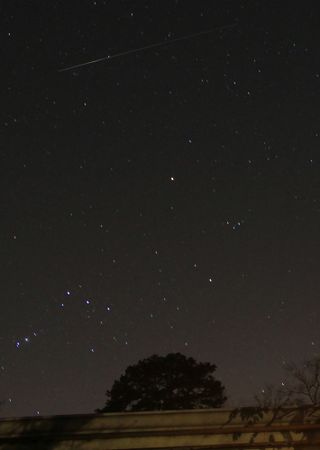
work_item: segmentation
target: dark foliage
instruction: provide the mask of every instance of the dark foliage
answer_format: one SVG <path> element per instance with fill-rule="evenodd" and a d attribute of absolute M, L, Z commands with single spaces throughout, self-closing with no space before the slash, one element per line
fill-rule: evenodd
<path fill-rule="evenodd" d="M 107 391 L 107 401 L 105 407 L 96 411 L 99 412 L 165 410 L 193 409 L 212 408 L 221 407 L 226 400 L 224 393 L 225 389 L 221 382 L 215 379 L 213 374 L 216 369 L 215 364 L 198 362 L 179 353 L 172 353 L 165 356 L 153 355 L 127 368 L 124 375 L 115 381 L 110 391 Z"/>

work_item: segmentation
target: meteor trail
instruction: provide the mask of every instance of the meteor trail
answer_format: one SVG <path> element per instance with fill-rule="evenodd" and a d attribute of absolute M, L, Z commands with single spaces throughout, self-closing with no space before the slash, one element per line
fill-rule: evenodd
<path fill-rule="evenodd" d="M 234 27 L 237 24 L 230 24 L 232 25 L 227 25 L 195 33 L 166 41 L 164 41 L 137 48 L 118 53 L 111 55 L 109 55 L 96 59 L 82 63 L 66 67 L 58 70 L 58 72 L 63 72 L 93 64 L 100 62 L 109 60 L 117 58 L 123 56 L 136 53 L 141 52 L 148 49 L 160 47 L 172 44 L 172 43 L 193 38 L 202 35 L 213 33 L 213 32 Z"/>

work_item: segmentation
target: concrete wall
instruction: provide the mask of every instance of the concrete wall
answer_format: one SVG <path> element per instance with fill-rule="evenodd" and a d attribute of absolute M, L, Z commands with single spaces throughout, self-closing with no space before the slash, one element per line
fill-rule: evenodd
<path fill-rule="evenodd" d="M 286 409 L 264 413 L 258 410 L 244 408 L 240 410 L 203 410 L 127 413 L 92 415 L 60 416 L 33 418 L 7 419 L 0 420 L 0 450 L 62 450 L 143 449 L 218 449 L 280 449 L 320 450 L 320 410 L 308 408 Z"/>

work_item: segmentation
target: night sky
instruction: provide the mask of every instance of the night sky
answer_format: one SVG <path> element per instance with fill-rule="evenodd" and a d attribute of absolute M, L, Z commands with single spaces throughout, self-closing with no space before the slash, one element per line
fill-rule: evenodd
<path fill-rule="evenodd" d="M 249 404 L 265 382 L 281 383 L 285 361 L 300 361 L 319 353 L 320 152 L 320 122 L 319 117 L 320 75 L 318 1 L 113 0 L 1 1 L 1 52 L 0 173 L 1 193 L 0 260 L 1 294 L 0 337 L 0 396 L 5 402 L 0 411 L 1 416 L 86 413 L 104 405 L 106 391 L 127 366 L 154 353 L 180 352 L 218 365 L 216 375 L 226 387 L 230 405 Z M 65 68 L 108 56 L 114 58 L 61 72 Z M 161 45 L 136 51 L 156 43 Z"/>

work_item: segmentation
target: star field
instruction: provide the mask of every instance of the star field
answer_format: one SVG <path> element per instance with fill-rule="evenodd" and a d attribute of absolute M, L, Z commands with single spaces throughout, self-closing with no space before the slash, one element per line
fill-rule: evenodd
<path fill-rule="evenodd" d="M 1 197 L 0 255 L 2 292 L 0 328 L 0 399 L 4 400 L 0 413 L 4 416 L 81 413 L 92 412 L 105 403 L 105 392 L 128 365 L 154 353 L 180 352 L 218 365 L 217 376 L 227 388 L 229 405 L 250 404 L 265 382 L 281 383 L 285 361 L 299 361 L 319 353 L 319 237 L 320 215 L 319 150 L 320 126 L 317 102 L 320 94 L 317 11 L 315 2 L 219 1 L 152 1 L 139 0 L 53 1 L 46 4 L 37 0 L 17 6 L 14 1 L 3 6 L 1 31 L 3 46 L 0 167 Z M 118 57 L 63 72 L 59 70 L 108 56 Z M 206 30 L 214 30 L 206 35 L 192 36 Z M 167 45 L 144 48 L 162 42 Z"/>

